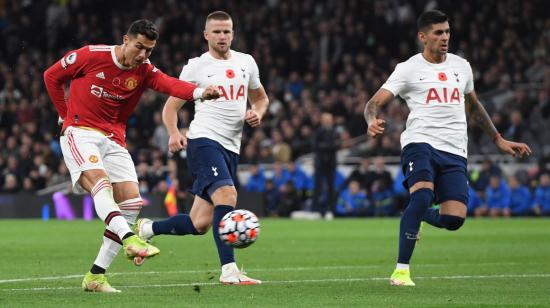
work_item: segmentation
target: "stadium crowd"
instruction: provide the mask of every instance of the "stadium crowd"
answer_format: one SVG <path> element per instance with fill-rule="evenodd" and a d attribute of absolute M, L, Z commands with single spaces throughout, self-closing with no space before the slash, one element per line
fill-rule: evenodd
<path fill-rule="evenodd" d="M 367 132 L 363 112 L 366 101 L 387 77 L 397 63 L 405 60 L 417 51 L 415 20 L 421 11 L 437 7 L 451 16 L 451 51 L 468 59 L 474 70 L 477 93 L 489 93 L 483 101 L 499 131 L 507 138 L 529 143 L 541 163 L 550 158 L 550 134 L 540 133 L 550 131 L 550 55 L 550 25 L 543 0 L 515 1 L 373 1 L 341 0 L 319 1 L 310 0 L 226 1 L 114 1 L 23 1 L 0 1 L 0 122 L 0 193 L 32 192 L 70 179 L 63 161 L 58 140 L 57 114 L 45 91 L 42 76 L 44 70 L 70 50 L 89 44 L 120 43 L 128 24 L 137 18 L 148 18 L 160 26 L 160 40 L 151 57 L 152 62 L 166 73 L 177 77 L 189 58 L 198 56 L 207 49 L 202 34 L 204 17 L 214 8 L 229 11 L 233 16 L 237 35 L 233 48 L 253 55 L 257 62 L 271 103 L 268 116 L 260 129 L 245 128 L 240 162 L 250 164 L 261 173 L 260 164 L 273 164 L 274 174 L 283 173 L 295 174 L 299 167 L 295 159 L 312 151 L 312 135 L 320 123 L 321 111 L 333 113 L 340 140 L 345 141 L 362 136 Z M 168 135 L 162 125 L 161 110 L 166 97 L 147 91 L 127 126 L 127 144 L 136 164 L 142 192 L 165 192 L 171 179 L 180 171 L 180 189 L 189 181 L 167 155 Z M 344 215 L 394 215 L 404 201 L 405 195 L 397 179 L 378 174 L 374 177 L 354 177 L 355 172 L 348 178 L 337 176 L 339 196 L 336 207 Z M 495 210 L 493 204 L 511 204 L 498 199 L 514 199 L 515 186 L 528 188 L 530 200 L 546 195 L 546 211 L 550 211 L 548 185 L 544 186 L 545 168 L 526 174 L 504 175 L 496 165 L 472 173 L 472 187 L 482 199 L 472 213 L 479 215 L 508 215 L 506 210 Z M 372 171 L 363 164 L 355 171 L 381 173 L 384 168 L 383 157 L 399 155 L 399 134 L 404 128 L 408 108 L 398 100 L 385 109 L 383 115 L 388 121 L 388 131 L 382 139 L 370 139 L 352 148 L 353 142 L 342 142 L 355 156 L 374 157 L 375 165 Z M 306 176 L 292 175 L 291 185 L 275 176 L 258 185 L 266 196 L 267 204 L 306 204 L 313 184 Z M 497 154 L 497 149 L 471 122 L 469 154 Z M 181 128 L 187 127 L 193 116 L 193 103 L 180 110 Z M 291 210 L 281 206 L 274 212 L 284 216 Z M 300 200 L 300 203 L 282 202 L 281 199 Z M 533 204 L 540 201 L 529 201 L 529 212 Z"/>

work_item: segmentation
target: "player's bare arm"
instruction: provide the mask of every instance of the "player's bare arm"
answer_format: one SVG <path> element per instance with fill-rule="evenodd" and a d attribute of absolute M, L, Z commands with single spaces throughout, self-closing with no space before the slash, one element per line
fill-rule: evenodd
<path fill-rule="evenodd" d="M 250 89 L 248 93 L 249 100 L 251 104 L 251 109 L 247 110 L 245 117 L 245 121 L 252 127 L 256 127 L 260 125 L 263 117 L 267 109 L 269 101 L 268 97 L 263 86 L 258 87 L 260 88 L 254 89 Z"/>
<path fill-rule="evenodd" d="M 177 126 L 178 118 L 178 112 L 185 103 L 187 101 L 171 96 L 167 100 L 163 109 L 162 116 L 163 122 L 166 128 L 169 135 L 169 142 L 168 147 L 170 152 L 174 153 L 186 148 L 187 144 L 186 137 L 179 131 Z"/>
<path fill-rule="evenodd" d="M 364 116 L 368 126 L 368 130 L 367 131 L 368 135 L 375 138 L 379 135 L 383 134 L 385 127 L 385 119 L 378 119 L 379 111 L 385 104 L 391 101 L 394 97 L 393 93 L 385 89 L 379 89 L 371 99 L 366 104 L 364 112 Z"/>
<path fill-rule="evenodd" d="M 167 100 L 163 109 L 162 116 L 164 124 L 170 137 L 168 147 L 170 152 L 173 153 L 179 152 L 187 147 L 187 139 L 182 132 L 180 132 L 177 126 L 178 118 L 178 111 L 182 108 L 186 101 L 176 97 L 170 96 Z M 203 100 L 219 99 L 220 94 L 216 86 L 209 86 L 203 91 L 201 96 Z"/>
<path fill-rule="evenodd" d="M 471 93 L 465 94 L 465 104 L 467 119 L 474 121 L 486 134 L 492 138 L 492 139 L 502 152 L 507 153 L 515 157 L 518 156 L 530 155 L 532 152 L 527 144 L 509 141 L 503 138 L 498 132 L 491 120 L 486 110 L 479 101 L 474 90 Z"/>

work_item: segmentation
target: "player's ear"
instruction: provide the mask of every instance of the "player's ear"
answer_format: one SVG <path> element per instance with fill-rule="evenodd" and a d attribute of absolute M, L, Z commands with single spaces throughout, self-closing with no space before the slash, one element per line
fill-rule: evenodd
<path fill-rule="evenodd" d="M 418 39 L 423 43 L 425 43 L 426 39 L 426 34 L 424 32 L 420 31 L 418 33 Z"/>
<path fill-rule="evenodd" d="M 208 40 L 208 31 L 207 33 L 206 28 L 203 32 L 203 37 L 204 35 L 205 40 Z"/>
<path fill-rule="evenodd" d="M 129 39 L 128 35 L 124 35 L 123 38 L 123 44 L 126 45 L 128 44 L 129 40 Z"/>

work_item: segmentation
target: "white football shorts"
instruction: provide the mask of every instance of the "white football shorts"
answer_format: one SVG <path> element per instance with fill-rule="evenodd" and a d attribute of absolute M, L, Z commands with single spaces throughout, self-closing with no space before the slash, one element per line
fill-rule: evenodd
<path fill-rule="evenodd" d="M 60 143 L 66 165 L 71 175 L 72 185 L 74 193 L 87 193 L 78 182 L 82 172 L 87 170 L 98 169 L 105 170 L 111 183 L 127 182 L 128 181 L 138 183 L 137 175 L 133 161 L 128 151 L 123 147 L 110 139 L 102 133 L 92 129 L 88 129 L 70 126 L 64 131 L 64 135 L 60 137 Z"/>

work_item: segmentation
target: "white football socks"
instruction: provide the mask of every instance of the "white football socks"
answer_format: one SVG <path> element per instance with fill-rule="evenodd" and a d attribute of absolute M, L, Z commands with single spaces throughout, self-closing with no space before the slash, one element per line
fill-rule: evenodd
<path fill-rule="evenodd" d="M 107 227 L 104 234 L 103 243 L 95 260 L 94 264 L 101 267 L 106 270 L 107 270 L 116 257 L 122 246 L 120 238 Z M 126 220 L 128 225 L 134 225 L 143 204 L 142 198 L 134 198 L 122 202 L 118 204 L 121 213 Z"/>
<path fill-rule="evenodd" d="M 397 263 L 396 268 L 398 270 L 409 270 L 409 264 Z"/>
<path fill-rule="evenodd" d="M 119 237 L 111 231 L 106 228 L 103 239 L 103 243 L 95 260 L 94 264 L 106 270 L 107 270 L 117 255 L 120 250 L 122 246 L 120 243 L 110 238 L 114 236 Z"/>
<path fill-rule="evenodd" d="M 119 236 L 121 240 L 128 232 L 132 232 L 126 220 L 122 215 L 114 200 L 112 187 L 109 181 L 105 178 L 98 181 L 91 191 L 92 199 L 93 197 L 96 212 L 99 217 L 108 225 L 110 230 Z"/>

